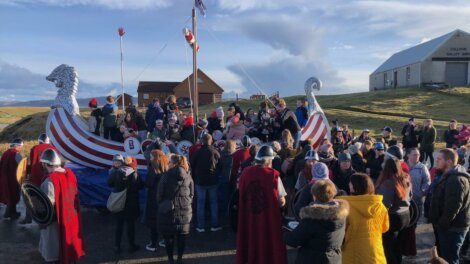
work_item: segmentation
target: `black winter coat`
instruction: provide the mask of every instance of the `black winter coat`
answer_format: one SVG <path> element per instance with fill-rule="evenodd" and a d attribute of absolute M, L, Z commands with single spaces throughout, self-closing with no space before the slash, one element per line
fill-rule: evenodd
<path fill-rule="evenodd" d="M 138 218 L 140 214 L 139 199 L 139 191 L 143 188 L 144 184 L 141 178 L 136 171 L 134 171 L 131 167 L 125 166 L 117 168 L 111 168 L 109 172 L 108 185 L 113 188 L 113 192 L 120 192 L 127 188 L 126 200 L 124 210 L 120 212 L 115 213 L 117 217 L 121 217 L 126 219 L 130 219 L 134 220 Z"/>
<path fill-rule="evenodd" d="M 192 202 L 194 195 L 194 185 L 191 176 L 180 167 L 175 167 L 163 174 L 158 187 L 157 196 L 157 201 L 158 205 L 167 200 L 172 201 L 174 209 L 167 212 L 157 212 L 157 228 L 160 235 L 167 236 L 171 236 L 179 234 L 188 234 L 190 230 L 190 224 L 192 216 Z"/>
<path fill-rule="evenodd" d="M 228 153 L 225 150 L 221 152 L 220 158 L 216 168 L 216 173 L 219 183 L 228 183 L 229 181 L 233 165 L 233 158 L 232 154 Z"/>
<path fill-rule="evenodd" d="M 451 148 L 455 145 L 458 145 L 458 140 L 456 137 L 459 133 L 459 131 L 455 129 L 447 129 L 444 134 L 444 139 L 446 143 L 446 148 Z"/>
<path fill-rule="evenodd" d="M 211 133 L 211 134 L 216 130 L 223 131 L 222 125 L 221 124 L 221 120 L 216 117 L 215 117 L 212 116 L 207 119 L 208 123 L 207 130 L 208 128 L 209 133 Z"/>
<path fill-rule="evenodd" d="M 416 130 L 415 126 L 409 125 L 411 124 L 406 124 L 403 128 L 401 133 L 403 137 L 402 141 L 404 148 L 404 149 L 415 148 L 413 147 L 418 147 L 418 141 L 417 137 Z"/>
<path fill-rule="evenodd" d="M 378 178 L 382 170 L 382 164 L 384 160 L 385 155 L 382 155 L 377 158 L 374 156 L 368 159 L 367 162 L 366 168 L 369 168 L 370 170 L 370 176 L 375 182 Z"/>
<path fill-rule="evenodd" d="M 366 169 L 366 163 L 365 163 L 363 158 L 358 154 L 357 153 L 351 155 L 351 162 L 352 166 L 355 171 L 365 173 Z"/>
<path fill-rule="evenodd" d="M 156 230 L 157 224 L 157 212 L 158 208 L 157 201 L 157 193 L 158 187 L 162 174 L 156 174 L 152 166 L 148 166 L 148 171 L 146 179 L 145 186 L 147 189 L 146 207 L 145 216 L 145 224 L 150 228 L 155 228 Z"/>
<path fill-rule="evenodd" d="M 216 168 L 220 158 L 220 154 L 218 152 L 213 146 L 203 145 L 192 157 L 191 164 L 194 178 L 197 185 L 206 186 L 212 186 L 218 184 L 218 179 L 215 173 L 216 172 Z"/>
<path fill-rule="evenodd" d="M 347 170 L 345 172 L 341 171 L 340 167 L 340 163 L 339 162 L 332 168 L 333 177 L 332 181 L 336 186 L 338 190 L 342 190 L 346 192 L 349 196 L 350 192 L 349 184 L 350 182 L 350 178 L 356 171 L 351 167 Z"/>
<path fill-rule="evenodd" d="M 430 220 L 433 224 L 445 229 L 453 227 L 458 228 L 470 227 L 470 175 L 466 172 L 464 167 L 457 165 L 456 168 L 442 175 L 441 179 L 435 188 L 432 196 L 430 212 Z"/>
<path fill-rule="evenodd" d="M 281 126 L 281 131 L 285 129 L 288 129 L 291 133 L 291 134 L 294 138 L 295 139 L 297 132 L 301 130 L 301 129 L 297 121 L 297 119 L 294 113 L 290 110 L 286 108 L 287 109 L 284 109 L 280 116 Z"/>
<path fill-rule="evenodd" d="M 291 232 L 285 233 L 284 238 L 287 245 L 299 248 L 295 264 L 326 263 L 339 264 L 342 262 L 341 253 L 341 248 L 345 234 L 346 220 L 349 213 L 349 203 L 343 200 L 335 200 L 332 202 L 324 204 L 315 203 L 302 209 L 300 213 L 301 219 L 299 225 Z"/>

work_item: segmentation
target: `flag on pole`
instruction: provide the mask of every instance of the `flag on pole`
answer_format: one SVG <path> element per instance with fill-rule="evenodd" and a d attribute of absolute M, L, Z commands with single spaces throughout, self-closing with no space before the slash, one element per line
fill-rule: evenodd
<path fill-rule="evenodd" d="M 199 46 L 196 42 L 193 34 L 191 30 L 187 28 L 184 28 L 183 31 L 184 36 L 188 44 L 189 44 L 193 49 L 195 44 L 196 46 L 196 51 L 199 51 Z"/>
<path fill-rule="evenodd" d="M 309 111 L 310 116 L 305 126 L 301 131 L 301 140 L 312 139 L 313 148 L 320 146 L 321 142 L 324 138 L 330 138 L 329 132 L 330 130 L 328 122 L 324 113 L 322 109 L 314 97 L 313 93 L 309 94 L 311 95 L 307 94 L 309 101 L 309 108 L 313 108 L 312 111 Z"/>
<path fill-rule="evenodd" d="M 200 13 L 205 17 L 206 9 L 205 5 L 202 0 L 195 0 L 195 7 L 199 9 Z"/>

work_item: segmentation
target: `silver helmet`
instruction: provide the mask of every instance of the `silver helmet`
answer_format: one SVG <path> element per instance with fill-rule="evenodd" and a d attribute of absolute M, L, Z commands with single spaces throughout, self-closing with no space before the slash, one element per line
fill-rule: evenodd
<path fill-rule="evenodd" d="M 62 163 L 61 159 L 57 152 L 55 150 L 51 149 L 47 149 L 45 150 L 44 150 L 41 156 L 40 161 L 42 163 L 44 163 L 51 166 L 60 166 Z"/>

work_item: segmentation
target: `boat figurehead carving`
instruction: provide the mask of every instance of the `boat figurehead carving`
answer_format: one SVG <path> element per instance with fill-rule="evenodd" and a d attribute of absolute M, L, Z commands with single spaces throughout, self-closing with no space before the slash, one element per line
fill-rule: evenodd
<path fill-rule="evenodd" d="M 53 105 L 50 107 L 55 108 L 64 108 L 69 114 L 74 115 L 79 115 L 79 107 L 75 96 L 78 89 L 78 75 L 74 67 L 65 64 L 61 64 L 54 69 L 45 79 L 49 81 L 54 82 L 56 87 L 58 88 L 58 92 Z"/>

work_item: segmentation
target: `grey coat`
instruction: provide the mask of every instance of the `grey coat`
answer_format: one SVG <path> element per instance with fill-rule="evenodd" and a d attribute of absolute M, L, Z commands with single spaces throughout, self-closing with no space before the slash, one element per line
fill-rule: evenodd
<path fill-rule="evenodd" d="M 194 185 L 191 176 L 179 167 L 175 167 L 163 174 L 158 187 L 157 196 L 157 202 L 159 207 L 166 200 L 172 201 L 173 205 L 173 209 L 167 212 L 157 212 L 157 224 L 158 232 L 164 236 L 172 236 L 178 234 L 188 234 L 190 229 L 190 224 L 192 216 L 192 202 L 194 195 Z"/>

